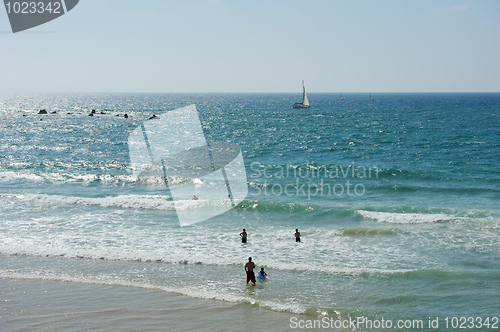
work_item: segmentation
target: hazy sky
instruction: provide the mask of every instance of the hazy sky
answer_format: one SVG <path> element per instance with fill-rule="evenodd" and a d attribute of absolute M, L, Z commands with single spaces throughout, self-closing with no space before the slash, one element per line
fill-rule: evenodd
<path fill-rule="evenodd" d="M 73 10 L 59 18 L 33 29 L 13 34 L 4 8 L 0 8 L 0 92 L 301 92 L 301 80 L 305 80 L 308 92 L 500 92 L 500 0 L 469 1 L 451 0 L 388 1 L 280 0 L 81 0 Z"/>

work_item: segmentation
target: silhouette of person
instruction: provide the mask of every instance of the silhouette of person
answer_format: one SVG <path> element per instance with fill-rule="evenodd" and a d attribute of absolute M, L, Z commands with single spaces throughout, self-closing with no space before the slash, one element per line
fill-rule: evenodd
<path fill-rule="evenodd" d="M 247 241 L 247 234 L 245 229 L 243 229 L 243 231 L 239 234 L 242 240 L 242 243 L 246 243 Z"/>
<path fill-rule="evenodd" d="M 250 257 L 249 256 L 248 261 L 245 265 L 245 269 L 247 276 L 246 281 L 247 285 L 249 281 L 253 281 L 252 282 L 255 286 L 256 281 L 254 272 L 253 271 L 254 267 L 255 269 L 255 265 L 252 261 L 252 258 Z"/>
<path fill-rule="evenodd" d="M 295 234 L 296 242 L 301 242 L 300 236 L 302 235 L 300 233 L 297 228 Z"/>
<path fill-rule="evenodd" d="M 267 273 L 265 272 L 263 267 L 261 267 L 261 270 L 259 271 L 259 275 L 262 279 L 263 278 L 267 276 Z"/>

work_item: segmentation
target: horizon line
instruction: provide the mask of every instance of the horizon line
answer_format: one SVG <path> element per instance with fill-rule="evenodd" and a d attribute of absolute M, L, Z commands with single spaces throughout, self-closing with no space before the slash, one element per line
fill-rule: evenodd
<path fill-rule="evenodd" d="M 137 92 L 130 91 L 126 92 L 120 91 L 78 91 L 80 92 L 70 91 L 57 92 L 51 91 L 31 91 L 27 92 L 0 92 L 0 95 L 13 94 L 302 94 L 302 92 L 293 91 L 295 92 L 248 92 L 167 92 L 163 91 Z M 409 91 L 403 92 L 345 92 L 341 91 L 333 92 L 329 91 L 329 92 L 324 91 L 310 92 L 306 93 L 311 94 L 448 94 L 455 94 L 462 93 L 466 94 L 475 93 L 500 93 L 500 91 L 441 91 L 413 92 Z"/>

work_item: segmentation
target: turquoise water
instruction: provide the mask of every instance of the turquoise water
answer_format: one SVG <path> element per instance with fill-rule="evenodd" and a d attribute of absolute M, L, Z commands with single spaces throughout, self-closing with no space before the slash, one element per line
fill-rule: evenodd
<path fill-rule="evenodd" d="M 351 318 L 428 320 L 437 317 L 499 317 L 500 267 L 498 256 L 500 249 L 500 94 L 378 94 L 371 102 L 365 94 L 345 94 L 342 102 L 333 94 L 310 94 L 311 109 L 298 111 L 291 108 L 297 94 L 70 94 L 66 95 L 1 95 L 0 103 L 0 278 L 66 281 L 160 289 L 194 297 L 253 304 L 275 310 L 342 319 Z M 236 142 L 241 148 L 246 167 L 249 190 L 248 197 L 234 209 L 203 222 L 182 228 L 160 178 L 138 183 L 132 175 L 127 142 L 129 133 L 151 116 L 195 103 L 208 141 Z M 249 256 L 270 275 L 254 287 L 245 285 L 243 266 Z M 241 244 L 238 235 L 244 227 L 249 234 L 248 245 Z M 302 233 L 302 243 L 294 243 L 295 228 Z M 108 113 L 88 118 L 91 108 Z M 36 115 L 42 107 L 55 115 Z M 128 113 L 128 119 L 114 115 Z"/>

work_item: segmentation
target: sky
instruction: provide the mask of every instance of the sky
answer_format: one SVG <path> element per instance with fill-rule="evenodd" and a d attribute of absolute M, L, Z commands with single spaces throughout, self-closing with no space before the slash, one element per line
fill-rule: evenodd
<path fill-rule="evenodd" d="M 453 0 L 355 0 L 349 1 L 317 0 L 81 0 L 75 8 L 57 19 L 23 32 L 13 33 L 5 10 L 0 7 L 0 93 L 65 92 L 192 92 L 196 93 L 229 92 L 252 92 L 265 93 L 301 91 L 301 80 L 305 81 L 308 93 L 321 92 L 343 93 L 358 92 L 500 92 L 500 0 L 467 1 Z"/>

